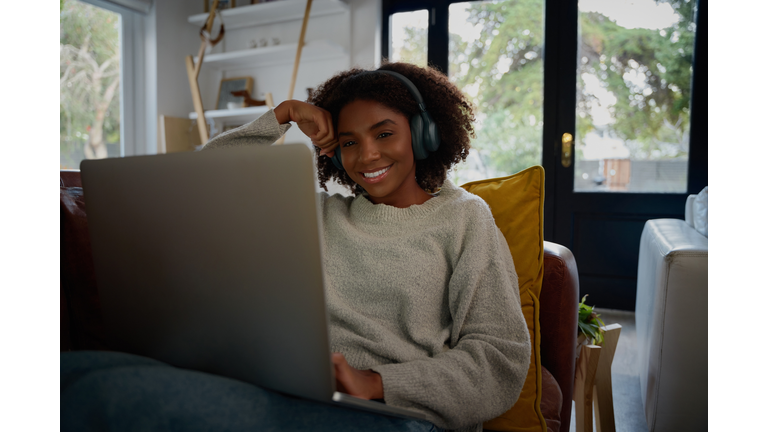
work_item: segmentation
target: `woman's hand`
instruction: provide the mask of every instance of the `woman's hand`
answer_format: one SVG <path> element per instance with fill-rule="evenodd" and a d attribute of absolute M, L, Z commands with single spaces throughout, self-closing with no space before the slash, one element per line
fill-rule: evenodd
<path fill-rule="evenodd" d="M 377 373 L 371 370 L 358 370 L 350 366 L 347 362 L 342 353 L 332 353 L 332 360 L 335 370 L 337 390 L 363 399 L 382 399 L 384 396 L 381 376 Z"/>
<path fill-rule="evenodd" d="M 274 110 L 275 116 L 280 124 L 284 124 L 291 121 L 295 122 L 303 133 L 311 139 L 312 144 L 320 148 L 322 155 L 332 156 L 334 150 L 338 145 L 333 126 L 332 118 L 329 112 L 319 107 L 303 102 L 295 100 L 287 100 L 278 105 Z"/>

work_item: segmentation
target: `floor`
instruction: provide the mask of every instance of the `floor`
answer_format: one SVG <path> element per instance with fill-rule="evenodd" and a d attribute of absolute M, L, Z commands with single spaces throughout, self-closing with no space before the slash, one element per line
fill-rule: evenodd
<path fill-rule="evenodd" d="M 627 311 L 613 310 L 594 308 L 606 325 L 617 323 L 622 326 L 620 337 L 612 366 L 612 376 L 614 407 L 614 412 L 616 432 L 647 432 L 648 428 L 643 411 L 640 393 L 639 372 L 636 353 L 636 332 L 634 316 L 634 312 Z M 570 427 L 570 432 L 575 432 L 575 415 L 572 411 Z"/>

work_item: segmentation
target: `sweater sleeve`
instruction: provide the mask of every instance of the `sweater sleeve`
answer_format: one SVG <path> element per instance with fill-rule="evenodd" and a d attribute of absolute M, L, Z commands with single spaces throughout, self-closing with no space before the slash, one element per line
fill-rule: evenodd
<path fill-rule="evenodd" d="M 517 276 L 508 246 L 486 205 L 469 223 L 458 261 L 449 280 L 449 305 L 452 321 L 449 349 L 430 358 L 402 363 L 382 365 L 371 368 L 382 376 L 385 403 L 415 409 L 425 413 L 430 421 L 439 427 L 451 429 L 470 428 L 503 413 L 512 406 L 521 392 L 530 360 L 531 345 L 520 303 Z"/>
<path fill-rule="evenodd" d="M 240 127 L 236 128 L 218 135 L 205 144 L 202 150 L 207 150 L 215 148 L 254 145 L 270 145 L 286 133 L 292 124 L 279 124 L 276 118 L 273 109 L 269 111 L 253 121 Z"/>

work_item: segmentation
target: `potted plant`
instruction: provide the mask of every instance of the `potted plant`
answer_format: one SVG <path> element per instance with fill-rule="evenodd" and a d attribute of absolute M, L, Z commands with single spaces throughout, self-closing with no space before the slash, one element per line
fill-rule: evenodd
<path fill-rule="evenodd" d="M 601 327 L 605 326 L 604 322 L 599 318 L 600 315 L 594 312 L 594 306 L 589 306 L 584 303 L 588 295 L 585 295 L 582 299 L 578 306 L 578 328 L 577 351 L 580 346 L 584 344 L 591 344 L 600 345 L 603 341 L 603 331 Z"/>

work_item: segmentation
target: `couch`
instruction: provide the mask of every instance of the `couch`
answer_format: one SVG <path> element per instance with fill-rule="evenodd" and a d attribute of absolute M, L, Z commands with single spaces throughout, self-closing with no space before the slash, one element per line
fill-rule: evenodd
<path fill-rule="evenodd" d="M 544 270 L 542 291 L 540 296 L 542 385 L 542 398 L 541 407 L 549 432 L 568 432 L 570 424 L 574 377 L 577 325 L 576 320 L 579 290 L 576 262 L 571 252 L 563 246 L 549 242 L 544 242 Z M 60 305 L 61 351 L 82 350 L 110 350 L 110 343 L 104 329 L 92 261 L 85 204 L 79 170 L 60 170 Z"/>
<path fill-rule="evenodd" d="M 692 431 L 707 430 L 708 400 L 707 330 L 708 326 L 708 266 L 707 187 L 699 194 L 689 196 L 686 204 L 685 219 L 656 219 L 647 221 L 642 232 L 639 257 L 635 316 L 636 324 L 641 396 L 649 432 L 660 431 Z"/>

